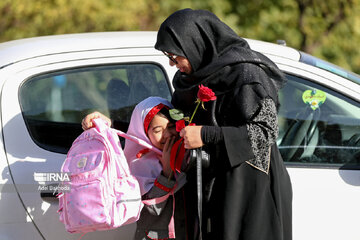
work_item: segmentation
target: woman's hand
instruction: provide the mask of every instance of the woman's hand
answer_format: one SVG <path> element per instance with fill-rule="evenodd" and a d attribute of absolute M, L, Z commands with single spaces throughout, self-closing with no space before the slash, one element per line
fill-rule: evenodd
<path fill-rule="evenodd" d="M 170 164 L 170 159 L 171 151 L 172 147 L 175 142 L 175 136 L 170 136 L 172 137 L 167 138 L 165 144 L 163 148 L 163 152 L 160 160 L 162 165 L 163 170 L 163 174 L 165 177 L 169 177 L 172 173 L 172 170 Z"/>
<path fill-rule="evenodd" d="M 94 119 L 100 118 L 104 120 L 108 123 L 108 126 L 111 126 L 111 121 L 108 117 L 104 115 L 99 112 L 95 112 L 88 114 L 82 121 L 82 128 L 83 130 L 87 130 L 95 126 L 92 121 Z"/>
<path fill-rule="evenodd" d="M 202 147 L 204 144 L 201 137 L 201 132 L 202 126 L 187 126 L 180 131 L 180 136 L 184 138 L 184 147 L 187 149 L 192 149 Z"/>

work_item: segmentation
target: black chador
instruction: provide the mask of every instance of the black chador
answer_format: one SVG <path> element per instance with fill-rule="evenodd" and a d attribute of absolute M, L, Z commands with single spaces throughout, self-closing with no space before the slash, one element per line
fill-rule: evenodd
<path fill-rule="evenodd" d="M 174 107 L 182 110 L 190 116 L 196 106 L 195 102 L 199 84 L 209 87 L 214 91 L 217 97 L 216 102 L 207 102 L 204 109 L 198 110 L 193 121 L 198 125 L 203 125 L 201 133 L 202 139 L 210 153 L 211 164 L 209 168 L 203 169 L 203 181 L 204 193 L 202 239 L 229 240 L 292 240 L 292 191 L 290 179 L 276 144 L 278 134 L 277 113 L 279 105 L 277 92 L 285 83 L 285 77 L 273 62 L 263 55 L 250 49 L 246 41 L 238 36 L 212 13 L 202 10 L 183 9 L 174 13 L 161 25 L 155 47 L 156 49 L 187 58 L 191 64 L 193 72 L 187 75 L 178 71 L 173 80 L 175 90 L 172 101 Z M 189 211 L 197 192 L 191 192 L 191 173 L 188 180 L 188 192 L 186 196 Z"/>

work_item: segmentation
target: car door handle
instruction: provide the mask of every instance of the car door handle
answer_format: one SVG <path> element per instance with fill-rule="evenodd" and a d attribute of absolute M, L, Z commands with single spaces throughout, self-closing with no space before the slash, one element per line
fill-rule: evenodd
<path fill-rule="evenodd" d="M 49 184 L 41 186 L 40 190 L 40 194 L 41 198 L 57 198 L 58 193 L 58 188 L 59 184 Z"/>

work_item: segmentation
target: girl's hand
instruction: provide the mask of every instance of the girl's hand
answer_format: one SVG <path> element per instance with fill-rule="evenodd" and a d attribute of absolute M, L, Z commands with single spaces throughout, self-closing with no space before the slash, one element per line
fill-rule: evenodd
<path fill-rule="evenodd" d="M 184 138 L 184 147 L 187 149 L 192 149 L 202 147 L 204 144 L 201 137 L 201 132 L 202 126 L 187 126 L 180 131 L 180 136 Z"/>
<path fill-rule="evenodd" d="M 106 121 L 109 127 L 110 125 L 111 127 L 111 121 L 108 117 L 104 115 L 99 112 L 95 112 L 88 114 L 82 121 L 82 128 L 83 130 L 87 130 L 93 127 L 95 127 L 92 121 L 94 119 L 100 118 Z"/>
<path fill-rule="evenodd" d="M 171 151 L 172 147 L 175 142 L 175 136 L 173 136 L 168 138 L 167 138 L 164 146 L 162 155 L 160 160 L 163 168 L 163 174 L 165 177 L 169 177 L 172 173 L 172 170 L 170 166 L 170 159 Z"/>

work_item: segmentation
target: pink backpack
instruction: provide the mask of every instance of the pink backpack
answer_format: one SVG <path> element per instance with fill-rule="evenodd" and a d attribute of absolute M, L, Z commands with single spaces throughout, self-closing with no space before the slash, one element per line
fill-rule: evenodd
<path fill-rule="evenodd" d="M 151 150 L 159 152 L 159 150 L 154 148 L 150 145 L 134 137 L 106 126 L 103 120 L 95 119 L 94 122 L 96 127 L 83 132 L 73 143 L 63 164 L 61 171 L 70 173 L 70 181 L 62 184 L 69 184 L 70 191 L 59 194 L 59 205 L 60 221 L 63 222 L 67 231 L 73 233 L 84 233 L 93 231 L 113 229 L 128 224 L 136 222 L 138 219 L 143 206 L 139 185 L 136 179 L 131 174 L 117 135 L 133 140 Z"/>

